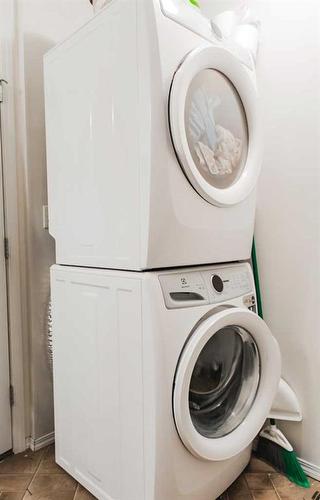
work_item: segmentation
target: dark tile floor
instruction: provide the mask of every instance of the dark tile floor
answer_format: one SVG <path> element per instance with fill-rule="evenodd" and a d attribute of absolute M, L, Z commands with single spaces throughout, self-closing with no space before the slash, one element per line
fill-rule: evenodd
<path fill-rule="evenodd" d="M 0 463 L 0 500 L 89 500 L 95 498 L 83 488 L 72 478 L 68 475 L 55 463 L 54 456 L 54 447 L 51 446 L 36 452 L 29 451 L 13 456 L 7 458 Z"/>
<path fill-rule="evenodd" d="M 93 496 L 68 475 L 54 462 L 54 447 L 51 446 L 37 452 L 28 451 L 8 458 L 0 462 L 0 500 L 95 500 Z M 254 457 L 246 470 L 242 475 L 229 489 L 222 497 L 225 500 L 274 500 L 278 499 L 287 500 L 311 500 L 314 492 L 320 490 L 320 483 L 313 480 L 311 489 L 307 490 L 298 487 L 289 482 L 286 478 L 276 472 L 269 466 Z"/>
<path fill-rule="evenodd" d="M 223 500 L 303 500 L 311 500 L 313 495 L 316 491 L 320 491 L 320 482 L 310 479 L 311 485 L 310 489 L 301 488 L 293 484 L 284 476 L 275 471 L 272 467 L 254 457 L 253 457 L 247 468 L 241 476 L 234 482 L 226 493 L 222 496 Z"/>

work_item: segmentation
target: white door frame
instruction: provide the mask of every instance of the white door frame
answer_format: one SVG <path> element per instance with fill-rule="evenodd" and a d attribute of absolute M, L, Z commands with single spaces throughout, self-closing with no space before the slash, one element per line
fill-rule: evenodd
<path fill-rule="evenodd" d="M 27 424 L 26 419 L 27 415 L 29 384 L 28 347 L 28 330 L 26 302 L 25 269 L 25 246 L 21 213 L 21 208 L 25 202 L 21 198 L 23 190 L 19 184 L 17 163 L 18 152 L 16 118 L 15 95 L 19 91 L 16 76 L 17 53 L 18 49 L 15 40 L 15 18 L 16 2 L 11 0 L 1 0 L 0 33 L 0 77 L 9 82 L 3 86 L 4 93 L 1 105 L 3 169 L 4 177 L 4 203 L 6 234 L 9 244 L 9 258 L 7 262 L 7 271 L 9 332 L 10 369 L 11 384 L 13 388 L 14 402 L 12 409 L 12 428 L 13 450 L 16 453 L 26 449 Z"/>
<path fill-rule="evenodd" d="M 11 422 L 10 393 L 9 347 L 8 328 L 8 316 L 6 262 L 6 248 L 3 243 L 0 247 L 0 372 L 1 376 L 0 385 L 0 418 L 1 422 L 0 433 L 0 454 L 7 452 L 12 448 L 12 426 Z M 0 139 L 0 241 L 5 242 L 5 225 L 4 208 L 2 159 L 1 136 Z M 1 131 L 1 112 L 0 114 L 0 133 Z"/>

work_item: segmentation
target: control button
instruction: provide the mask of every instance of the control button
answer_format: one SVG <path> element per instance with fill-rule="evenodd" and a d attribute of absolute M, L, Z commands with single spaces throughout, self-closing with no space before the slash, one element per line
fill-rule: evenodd
<path fill-rule="evenodd" d="M 255 307 L 256 300 L 254 295 L 250 295 L 243 298 L 243 304 L 251 310 Z"/>
<path fill-rule="evenodd" d="M 213 275 L 212 278 L 212 282 L 213 288 L 217 291 L 215 292 L 221 293 L 223 292 L 224 286 L 222 279 L 217 275 Z"/>

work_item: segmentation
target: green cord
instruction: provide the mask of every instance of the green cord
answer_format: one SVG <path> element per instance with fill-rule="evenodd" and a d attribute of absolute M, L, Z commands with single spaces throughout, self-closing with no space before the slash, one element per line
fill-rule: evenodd
<path fill-rule="evenodd" d="M 197 7 L 200 8 L 200 6 L 198 0 L 189 0 L 189 1 L 192 5 Z"/>
<path fill-rule="evenodd" d="M 261 294 L 258 265 L 257 258 L 255 241 L 253 238 L 252 252 L 251 257 L 252 261 L 252 265 L 255 283 L 256 288 L 257 304 L 258 310 L 258 314 L 263 320 L 263 312 Z"/>

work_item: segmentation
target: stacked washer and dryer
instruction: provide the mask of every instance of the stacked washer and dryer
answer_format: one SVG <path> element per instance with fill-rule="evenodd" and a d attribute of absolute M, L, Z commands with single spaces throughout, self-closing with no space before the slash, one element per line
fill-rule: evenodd
<path fill-rule="evenodd" d="M 56 461 L 100 500 L 214 500 L 235 480 L 249 461 L 252 442 L 268 415 L 280 380 L 280 352 L 273 336 L 255 312 L 256 295 L 252 270 L 246 260 L 250 258 L 255 214 L 255 188 L 261 164 L 261 137 L 254 67 L 248 54 L 216 38 L 209 20 L 187 0 L 113 0 L 79 30 L 45 56 L 45 86 L 49 212 L 49 229 L 56 241 L 56 264 L 51 271 L 54 349 L 54 376 Z"/>

